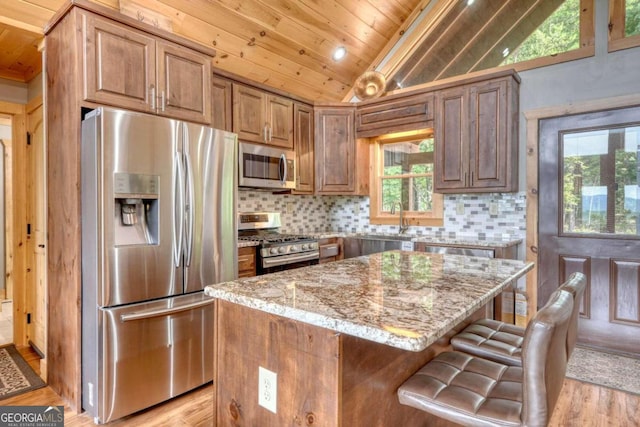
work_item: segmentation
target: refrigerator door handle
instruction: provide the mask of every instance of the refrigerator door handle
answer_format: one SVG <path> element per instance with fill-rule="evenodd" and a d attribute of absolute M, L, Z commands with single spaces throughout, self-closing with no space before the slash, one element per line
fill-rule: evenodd
<path fill-rule="evenodd" d="M 179 267 L 181 262 L 183 239 L 183 232 L 184 212 L 182 208 L 184 204 L 184 173 L 182 165 L 181 153 L 177 151 L 174 154 L 173 170 L 174 182 L 174 188 L 172 196 L 173 207 L 173 239 L 174 261 L 175 267 Z M 176 207 L 178 208 L 176 212 Z"/>
<path fill-rule="evenodd" d="M 185 174 L 187 190 L 185 203 L 186 225 L 186 230 L 185 249 L 186 255 L 185 266 L 189 267 L 191 263 L 193 244 L 193 239 L 195 215 L 194 208 L 194 181 L 192 163 L 188 144 L 189 138 L 188 127 L 183 124 L 183 135 L 185 147 Z"/>
<path fill-rule="evenodd" d="M 285 184 L 287 179 L 287 162 L 285 154 L 280 155 L 279 166 L 279 170 L 280 180 L 282 184 Z"/>
<path fill-rule="evenodd" d="M 213 304 L 216 299 L 210 298 L 212 299 L 195 302 L 174 307 L 150 310 L 126 314 L 122 314 L 120 318 L 122 322 L 132 321 L 146 319 L 150 318 L 167 316 L 173 314 L 203 307 Z"/>

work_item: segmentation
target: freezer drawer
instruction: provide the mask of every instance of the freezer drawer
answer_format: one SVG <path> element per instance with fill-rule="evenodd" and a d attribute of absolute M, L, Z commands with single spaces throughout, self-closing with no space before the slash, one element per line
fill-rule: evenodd
<path fill-rule="evenodd" d="M 213 344 L 214 300 L 200 293 L 192 294 L 152 302 L 98 310 L 97 332 L 94 336 L 88 331 L 84 331 L 83 352 L 83 406 L 94 418 L 97 423 L 102 423 L 125 416 L 164 401 L 213 380 Z"/>

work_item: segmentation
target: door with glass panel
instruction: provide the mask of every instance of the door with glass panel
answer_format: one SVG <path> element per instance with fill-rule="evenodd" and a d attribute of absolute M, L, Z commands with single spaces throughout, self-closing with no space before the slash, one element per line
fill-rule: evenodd
<path fill-rule="evenodd" d="M 545 304 L 551 293 L 575 271 L 585 273 L 589 279 L 580 310 L 578 343 L 615 350 L 640 354 L 640 153 L 640 107 L 613 110 L 548 119 L 540 121 L 539 184 L 539 254 L 538 306 Z"/>

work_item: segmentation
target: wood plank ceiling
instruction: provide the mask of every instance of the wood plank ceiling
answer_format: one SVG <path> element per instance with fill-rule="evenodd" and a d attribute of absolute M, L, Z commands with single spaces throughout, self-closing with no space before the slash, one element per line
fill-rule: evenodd
<path fill-rule="evenodd" d="M 172 32 L 216 49 L 218 53 L 213 65 L 220 69 L 311 100 L 340 101 L 347 95 L 357 77 L 367 70 L 384 51 L 391 48 L 424 6 L 433 0 L 190 0 L 92 0 L 113 9 L 135 13 L 139 16 L 150 13 L 165 17 Z M 41 31 L 46 23 L 65 2 L 64 0 L 2 0 L 0 11 L 0 23 L 17 27 L 26 32 Z M 26 81 L 33 77 L 33 73 L 22 72 L 22 77 L 14 71 L 30 67 L 33 61 L 26 54 L 12 55 L 13 59 L 0 65 L 0 77 Z M 17 52 L 20 46 L 29 53 L 34 41 L 7 40 L 0 39 L 0 48 Z M 346 46 L 348 54 L 341 62 L 331 60 L 331 53 L 339 46 Z"/>
<path fill-rule="evenodd" d="M 381 71 L 387 79 L 387 92 L 496 66 L 501 63 L 504 46 L 514 49 L 552 13 L 563 0 L 386 0 L 90 0 L 139 19 L 154 22 L 162 28 L 215 49 L 214 67 L 310 100 L 323 101 L 351 100 L 356 79 L 366 71 L 375 69 Z M 0 77 L 27 82 L 40 72 L 40 54 L 35 48 L 45 25 L 66 0 L 0 0 Z M 340 45 L 349 51 L 341 62 L 332 61 L 331 54 Z"/>

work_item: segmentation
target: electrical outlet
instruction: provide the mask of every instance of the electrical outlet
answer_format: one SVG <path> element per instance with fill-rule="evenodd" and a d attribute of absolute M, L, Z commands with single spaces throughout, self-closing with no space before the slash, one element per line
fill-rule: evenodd
<path fill-rule="evenodd" d="M 459 215 L 464 215 L 465 208 L 464 203 L 465 202 L 457 202 L 456 207 L 456 214 Z"/>
<path fill-rule="evenodd" d="M 262 367 L 259 367 L 258 377 L 258 389 L 259 405 L 262 406 L 275 414 L 277 409 L 277 374 Z"/>
<path fill-rule="evenodd" d="M 293 214 L 295 211 L 295 203 L 293 202 L 288 202 L 286 205 L 286 210 L 287 214 Z"/>
<path fill-rule="evenodd" d="M 355 215 L 358 215 L 360 212 L 360 207 L 359 203 L 355 203 L 353 206 L 353 211 Z"/>
<path fill-rule="evenodd" d="M 498 203 L 494 202 L 491 202 L 489 205 L 489 211 L 490 215 L 498 215 L 499 212 Z"/>

